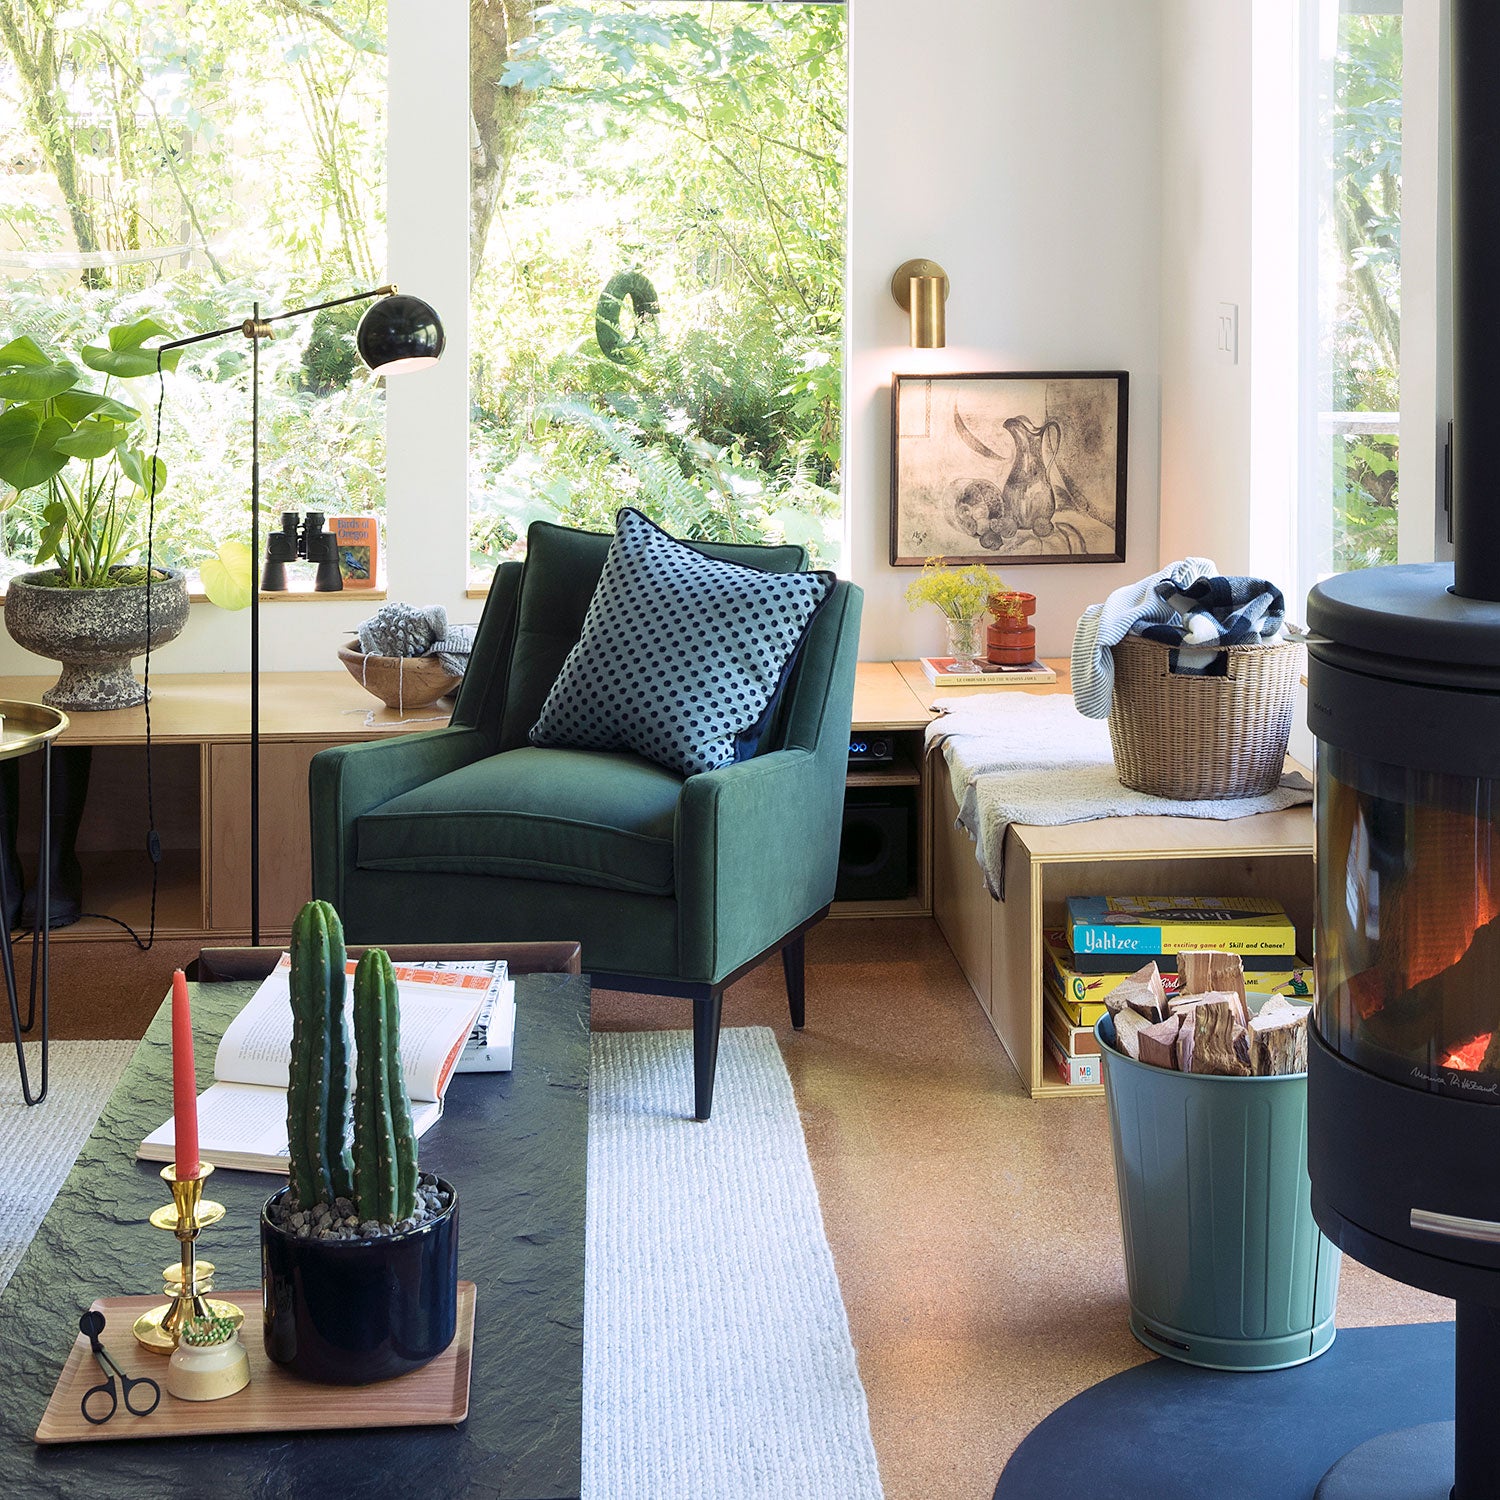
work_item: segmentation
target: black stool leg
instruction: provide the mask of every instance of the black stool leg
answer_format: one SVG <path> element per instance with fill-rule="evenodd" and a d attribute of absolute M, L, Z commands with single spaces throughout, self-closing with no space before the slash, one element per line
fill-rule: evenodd
<path fill-rule="evenodd" d="M 791 1022 L 794 1029 L 801 1030 L 805 1025 L 805 933 L 799 933 L 784 945 L 781 951 Z"/>
<path fill-rule="evenodd" d="M 6 803 L 0 814 L 4 821 L 0 823 L 0 925 L 4 926 L 5 938 L 0 947 L 0 960 L 8 995 L 16 997 L 17 989 L 10 932 L 18 919 L 22 897 L 23 875 L 15 849 L 17 814 L 17 762 L 13 759 L 0 764 L 0 798 Z"/>
<path fill-rule="evenodd" d="M 712 1105 L 722 1010 L 722 992 L 716 990 L 707 997 L 694 999 L 694 1061 L 695 1119 L 702 1122 L 709 1119 Z"/>
<path fill-rule="evenodd" d="M 83 881 L 76 848 L 89 790 L 92 747 L 63 745 L 53 751 L 50 807 L 52 828 L 48 864 L 51 904 L 50 925 L 61 927 L 77 922 L 82 914 Z M 20 923 L 25 928 L 36 928 L 40 881 L 21 902 Z"/>
<path fill-rule="evenodd" d="M 49 1055 L 49 1001 L 50 953 L 49 935 L 50 899 L 52 742 L 47 739 L 42 746 L 42 800 L 37 902 L 38 929 L 33 933 L 27 1021 L 23 1027 L 19 1017 L 18 991 L 8 929 L 0 949 L 0 962 L 3 966 L 23 1097 L 27 1105 L 39 1104 L 45 1099 L 48 1087 Z M 32 1095 L 24 1049 L 23 1034 L 30 1031 L 36 1020 L 39 980 L 41 1024 L 40 1032 L 41 1054 L 40 1089 Z M 8 893 L 0 888 L 0 904 Z"/>
<path fill-rule="evenodd" d="M 0 763 L 0 920 L 9 930 L 18 924 L 23 901 L 24 877 L 17 851 L 19 812 L 19 761 L 13 758 Z"/>

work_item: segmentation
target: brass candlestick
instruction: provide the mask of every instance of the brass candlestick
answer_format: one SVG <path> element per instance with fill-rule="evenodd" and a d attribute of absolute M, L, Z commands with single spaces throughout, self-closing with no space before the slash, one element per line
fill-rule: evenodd
<path fill-rule="evenodd" d="M 237 1305 L 205 1296 L 212 1290 L 213 1264 L 196 1258 L 195 1244 L 198 1233 L 225 1217 L 224 1205 L 202 1197 L 204 1180 L 214 1171 L 212 1163 L 200 1162 L 196 1175 L 189 1177 L 179 1176 L 175 1163 L 162 1168 L 160 1175 L 171 1187 L 173 1202 L 153 1212 L 149 1222 L 156 1228 L 173 1232 L 180 1244 L 180 1264 L 169 1265 L 163 1271 L 164 1291 L 170 1300 L 141 1315 L 134 1324 L 134 1337 L 144 1348 L 169 1355 L 177 1346 L 182 1326 L 190 1319 L 226 1318 L 237 1327 L 243 1323 L 244 1313 Z"/>

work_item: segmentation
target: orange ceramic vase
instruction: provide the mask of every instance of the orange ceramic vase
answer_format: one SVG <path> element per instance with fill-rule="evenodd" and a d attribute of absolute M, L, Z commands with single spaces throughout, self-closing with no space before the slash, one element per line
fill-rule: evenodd
<path fill-rule="evenodd" d="M 1028 623 L 1036 608 L 1036 597 L 1031 593 L 1012 592 L 1005 594 L 995 594 L 990 597 L 988 607 L 992 620 L 986 631 L 987 659 L 992 665 L 1026 665 L 1036 659 L 1036 629 Z"/>

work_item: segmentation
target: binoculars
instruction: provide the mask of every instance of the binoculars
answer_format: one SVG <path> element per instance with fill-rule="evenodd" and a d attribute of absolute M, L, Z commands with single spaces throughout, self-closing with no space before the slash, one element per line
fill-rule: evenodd
<path fill-rule="evenodd" d="M 319 511 L 309 511 L 304 522 L 297 512 L 282 512 L 279 530 L 271 533 L 267 541 L 264 571 L 260 586 L 263 591 L 283 591 L 287 589 L 286 564 L 302 559 L 316 565 L 315 590 L 323 592 L 341 591 L 343 587 L 336 536 L 325 529 L 325 515 Z"/>

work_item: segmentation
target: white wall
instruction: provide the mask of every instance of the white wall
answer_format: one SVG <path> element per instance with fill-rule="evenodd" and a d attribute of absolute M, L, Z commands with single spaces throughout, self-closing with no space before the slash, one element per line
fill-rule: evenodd
<path fill-rule="evenodd" d="M 1162 126 L 1161 389 L 1162 393 L 1161 554 L 1165 560 L 1193 554 L 1210 557 L 1228 573 L 1247 569 L 1250 545 L 1250 372 L 1255 340 L 1251 302 L 1251 0 L 1162 0 Z M 1240 309 L 1240 363 L 1223 364 L 1216 351 L 1217 306 L 1227 301 Z"/>
<path fill-rule="evenodd" d="M 1082 607 L 1158 566 L 1159 67 L 1158 0 L 1056 0 L 1044 5 L 1006 0 L 850 0 L 851 240 L 846 494 L 851 530 L 850 575 L 867 590 L 860 654 L 868 660 L 937 652 L 944 642 L 937 612 L 909 613 L 902 594 L 914 571 L 889 567 L 889 383 L 893 370 L 1124 369 L 1132 374 L 1126 563 L 1004 567 L 1005 581 L 1037 593 L 1039 645 L 1044 654 L 1066 654 Z M 892 271 L 915 255 L 943 264 L 952 282 L 945 351 L 910 351 L 903 316 L 888 293 Z"/>

